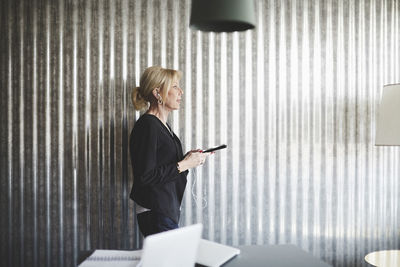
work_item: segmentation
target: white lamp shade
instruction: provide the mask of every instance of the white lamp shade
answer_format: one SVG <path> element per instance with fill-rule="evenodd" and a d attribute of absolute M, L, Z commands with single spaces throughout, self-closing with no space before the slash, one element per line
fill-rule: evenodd
<path fill-rule="evenodd" d="M 393 84 L 384 86 L 381 101 L 378 109 L 376 129 L 376 134 L 375 145 L 380 146 L 400 146 L 400 84 Z"/>

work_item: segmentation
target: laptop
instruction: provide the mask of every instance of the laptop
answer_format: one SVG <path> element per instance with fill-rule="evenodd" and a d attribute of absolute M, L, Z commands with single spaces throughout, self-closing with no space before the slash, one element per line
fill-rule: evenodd
<path fill-rule="evenodd" d="M 214 242 L 202 239 L 201 238 L 199 245 L 196 262 L 202 265 L 212 267 L 218 267 L 230 260 L 237 255 L 240 254 L 240 250 L 236 248 L 224 245 Z"/>
<path fill-rule="evenodd" d="M 148 236 L 144 239 L 143 248 L 142 250 L 133 251 L 111 250 L 97 250 L 78 267 L 112 267 L 116 266 L 121 267 L 185 267 L 194 266 L 201 236 L 203 225 L 199 224 L 188 226 Z"/>
<path fill-rule="evenodd" d="M 143 250 L 141 260 L 137 267 L 185 267 L 194 266 L 202 230 L 202 223 L 180 228 L 148 236 L 144 239 Z"/>

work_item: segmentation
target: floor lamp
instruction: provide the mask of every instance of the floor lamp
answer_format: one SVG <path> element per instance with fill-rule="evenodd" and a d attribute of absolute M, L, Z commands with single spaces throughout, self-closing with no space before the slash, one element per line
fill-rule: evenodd
<path fill-rule="evenodd" d="M 381 101 L 378 110 L 376 125 L 376 131 L 375 146 L 400 146 L 400 84 L 392 84 L 384 86 Z M 383 267 L 390 266 L 400 267 L 400 250 L 383 250 L 369 253 L 365 257 L 366 262 L 375 266 Z"/>

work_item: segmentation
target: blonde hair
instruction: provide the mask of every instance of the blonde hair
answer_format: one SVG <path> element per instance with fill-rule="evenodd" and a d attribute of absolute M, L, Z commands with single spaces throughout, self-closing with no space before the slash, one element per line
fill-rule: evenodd
<path fill-rule="evenodd" d="M 159 88 L 159 92 L 161 96 L 164 104 L 169 89 L 174 81 L 179 80 L 181 76 L 181 72 L 176 70 L 170 69 L 165 69 L 159 66 L 152 66 L 145 69 L 140 79 L 140 83 L 139 87 L 135 87 L 132 92 L 132 102 L 136 110 L 142 110 L 148 107 L 151 102 L 157 101 L 152 92 L 155 88 Z"/>

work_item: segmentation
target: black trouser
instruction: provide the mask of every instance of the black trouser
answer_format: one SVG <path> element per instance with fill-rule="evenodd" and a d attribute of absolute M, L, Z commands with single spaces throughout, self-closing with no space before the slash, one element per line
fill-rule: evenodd
<path fill-rule="evenodd" d="M 139 223 L 139 228 L 141 232 L 144 236 L 145 237 L 149 235 L 158 233 L 178 228 L 179 226 L 171 219 L 170 218 L 156 212 L 151 211 L 147 211 L 137 215 L 138 225 Z"/>

